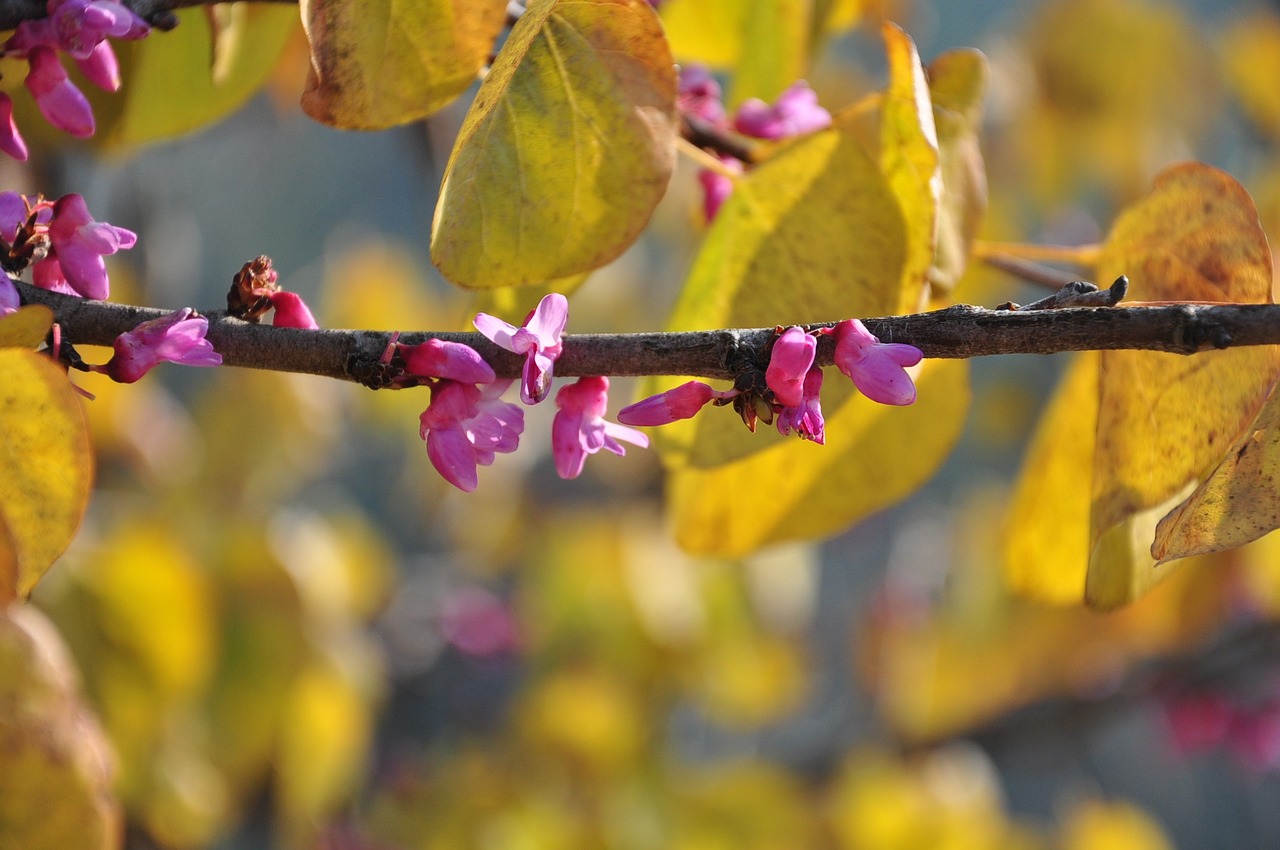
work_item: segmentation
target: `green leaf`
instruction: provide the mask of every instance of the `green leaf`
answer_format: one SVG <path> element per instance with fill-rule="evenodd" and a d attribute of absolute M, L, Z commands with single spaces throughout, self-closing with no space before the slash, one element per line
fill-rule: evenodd
<path fill-rule="evenodd" d="M 459 133 L 445 173 L 432 230 L 431 257 L 446 278 L 469 289 L 536 283 L 588 271 L 614 259 L 636 239 L 665 191 L 674 164 L 676 75 L 657 15 L 645 0 L 545 0 L 531 5 L 515 27 L 479 91 Z"/>
<path fill-rule="evenodd" d="M 0 348 L 16 348 L 35 349 L 44 342 L 53 323 L 54 315 L 51 309 L 43 305 L 24 305 L 13 313 L 0 318 Z"/>
<path fill-rule="evenodd" d="M 505 0 L 366 0 L 356 3 L 345 0 L 302 0 L 302 14 L 311 48 L 311 64 L 302 101 L 303 110 L 315 120 L 340 128 L 370 130 L 399 125 L 433 113 L 467 90 L 488 60 L 506 18 Z"/>
<path fill-rule="evenodd" d="M 20 348 L 0 349 L 0 516 L 9 533 L 9 541 L 18 563 L 16 593 L 25 597 L 69 543 L 79 525 L 88 501 L 93 464 L 87 431 L 78 399 L 65 374 L 46 357 Z"/>

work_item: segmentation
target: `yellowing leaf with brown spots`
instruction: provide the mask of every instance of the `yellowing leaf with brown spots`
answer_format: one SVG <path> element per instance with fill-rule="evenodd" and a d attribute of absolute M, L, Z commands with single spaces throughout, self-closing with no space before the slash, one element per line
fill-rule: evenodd
<path fill-rule="evenodd" d="M 1245 432 L 1214 471 L 1185 501 L 1163 518 L 1157 526 L 1153 554 L 1161 562 L 1198 554 L 1234 548 L 1255 540 L 1280 526 L 1280 395 L 1274 389 L 1260 415 Z"/>
<path fill-rule="evenodd" d="M 338 0 L 302 0 L 301 11 L 311 49 L 311 65 L 302 102 L 304 111 L 319 122 L 346 129 L 381 129 L 419 119 L 443 107 L 471 85 L 490 56 L 505 19 L 505 0 L 367 0 L 355 3 Z"/>
<path fill-rule="evenodd" d="M 432 227 L 431 257 L 446 279 L 469 289 L 538 283 L 597 268 L 620 255 L 641 232 L 664 193 L 674 165 L 676 74 L 659 19 L 646 0 L 542 0 L 531 5 L 515 27 L 481 87 L 459 133 L 446 170 Z"/>
<path fill-rule="evenodd" d="M 1091 606 L 1110 607 L 1130 602 L 1168 574 L 1170 567 L 1158 567 L 1150 552 L 1157 522 L 1207 477 L 1257 415 L 1280 370 L 1280 347 L 1235 348 L 1188 356 L 1136 351 L 1107 351 L 1098 355 L 1097 407 L 1060 402 L 1054 426 L 1047 426 L 1022 474 L 1034 478 L 1053 468 L 1064 475 L 1060 493 L 1067 545 L 1078 538 L 1079 509 L 1086 490 L 1089 507 L 1088 565 L 1082 596 Z M 1252 201 L 1238 182 L 1222 171 L 1195 162 L 1163 171 L 1151 192 L 1118 218 L 1101 253 L 1096 278 L 1106 281 L 1127 273 L 1133 300 L 1192 300 L 1216 302 L 1269 303 L 1271 286 L 1271 256 Z M 1044 541 L 1012 545 L 1007 570 L 1020 586 L 1044 598 L 1067 601 L 1080 569 L 1062 566 L 1063 552 L 1039 563 L 1036 553 L 1046 551 Z M 1051 503 L 1028 504 L 1047 484 L 1023 483 L 1014 510 L 1018 535 L 1034 538 L 1050 532 L 1029 530 L 1040 522 L 1062 535 Z M 1071 472 L 1090 440 L 1094 443 L 1090 469 Z M 1068 391 L 1080 393 L 1084 376 L 1067 383 Z"/>
<path fill-rule="evenodd" d="M 0 517 L 7 528 L 10 544 L 17 561 L 17 593 L 25 597 L 69 543 L 79 524 L 88 501 L 93 464 L 86 426 L 76 395 L 63 371 L 42 355 L 16 348 L 0 348 Z"/>

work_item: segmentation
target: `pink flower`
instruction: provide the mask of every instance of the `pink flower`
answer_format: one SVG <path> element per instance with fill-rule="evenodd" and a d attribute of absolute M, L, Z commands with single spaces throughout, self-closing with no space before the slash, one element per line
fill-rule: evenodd
<path fill-rule="evenodd" d="M 583 377 L 573 384 L 562 387 L 554 400 L 558 410 L 553 421 L 552 436 L 553 456 L 558 474 L 565 479 L 574 479 L 581 473 L 587 454 L 594 454 L 603 448 L 619 456 L 625 455 L 625 449 L 618 440 L 625 441 L 641 447 L 648 447 L 648 437 L 635 429 L 606 421 L 603 417 L 607 409 L 609 380 L 605 377 Z"/>
<path fill-rule="evenodd" d="M 671 390 L 649 397 L 623 408 L 618 415 L 618 421 L 627 425 L 638 426 L 658 426 L 693 417 L 712 399 L 730 399 L 739 393 L 735 390 L 718 391 L 706 384 L 698 381 L 689 381 Z"/>
<path fill-rule="evenodd" d="M 721 87 L 709 70 L 704 66 L 696 64 L 688 64 L 680 68 L 677 99 L 678 110 L 682 113 L 699 118 L 713 125 L 722 127 L 727 125 L 727 114 L 721 98 L 722 94 Z"/>
<path fill-rule="evenodd" d="M 568 302 L 563 295 L 552 293 L 543 297 L 537 307 L 526 318 L 523 326 L 518 328 L 496 317 L 482 312 L 477 314 L 473 322 L 480 333 L 504 349 L 526 356 L 521 387 L 521 400 L 527 404 L 535 404 L 544 400 L 550 391 L 554 361 L 560 356 L 562 349 L 561 336 L 568 319 Z"/>
<path fill-rule="evenodd" d="M 419 345 L 397 344 L 398 351 L 405 364 L 406 372 L 417 377 L 439 378 L 466 383 L 486 384 L 495 381 L 495 374 L 487 362 L 473 349 L 466 345 L 432 338 Z"/>
<path fill-rule="evenodd" d="M 13 101 L 7 93 L 0 92 L 0 150 L 17 160 L 24 161 L 28 158 L 28 148 L 16 125 L 13 115 Z"/>
<path fill-rule="evenodd" d="M 267 296 L 274 309 L 272 325 L 278 327 L 287 327 L 314 330 L 319 327 L 309 309 L 301 297 L 295 292 L 276 290 Z"/>
<path fill-rule="evenodd" d="M 818 104 L 816 93 L 803 81 L 797 81 L 780 95 L 773 106 L 769 106 L 759 99 L 753 98 L 743 102 L 739 107 L 735 120 L 735 128 L 743 134 L 763 139 L 775 140 L 818 130 L 830 126 L 832 119 L 830 113 Z"/>
<path fill-rule="evenodd" d="M 766 370 L 766 382 L 778 403 L 785 407 L 796 407 L 802 404 L 805 390 L 804 383 L 815 358 L 817 343 L 816 339 L 799 326 L 791 326 L 774 341 L 769 364 Z"/>
<path fill-rule="evenodd" d="M 468 587 L 448 593 L 442 601 L 439 616 L 439 629 L 442 637 L 466 655 L 484 657 L 517 651 L 521 643 L 517 624 L 508 607 L 500 598 L 482 588 Z"/>
<path fill-rule="evenodd" d="M 109 92 L 118 91 L 121 84 L 118 61 L 110 44 L 104 41 L 94 47 L 85 57 L 74 59 L 78 68 L 87 79 L 102 90 Z"/>
<path fill-rule="evenodd" d="M 114 342 L 114 355 L 110 361 L 97 369 L 119 383 L 133 383 L 162 361 L 194 366 L 216 366 L 222 364 L 222 359 L 205 337 L 208 329 L 208 320 L 190 308 L 184 308 L 163 317 L 141 323 L 132 331 L 119 335 Z"/>
<path fill-rule="evenodd" d="M 36 267 L 55 261 L 61 276 L 78 294 L 88 298 L 105 299 L 109 293 L 109 282 L 103 257 L 131 247 L 136 243 L 136 234 L 129 230 L 93 220 L 82 197 L 77 194 L 68 194 L 55 202 L 48 232 L 53 248 L 53 253 Z"/>
<path fill-rule="evenodd" d="M 916 399 L 916 389 L 912 380 L 904 368 L 919 363 L 924 354 L 917 348 L 907 344 L 883 343 L 868 331 L 861 321 L 855 319 L 842 321 L 831 330 L 836 336 L 835 364 L 867 398 L 883 404 L 896 405 L 911 405 Z"/>
<path fill-rule="evenodd" d="M 485 384 L 483 389 L 473 384 L 450 381 L 442 381 L 432 388 L 431 403 L 421 416 L 420 436 L 426 441 L 428 457 L 439 473 L 453 485 L 467 492 L 473 491 L 478 484 L 477 465 L 491 465 L 497 452 L 508 453 L 515 450 L 524 427 L 523 412 L 518 406 L 500 401 L 500 395 L 512 382 L 506 381 Z"/>
<path fill-rule="evenodd" d="M 785 407 L 778 415 L 776 422 L 779 432 L 785 436 L 795 432 L 803 439 L 811 440 L 820 445 L 825 444 L 825 425 L 820 404 L 820 392 L 823 380 L 823 373 L 821 368 L 814 367 L 808 371 L 803 382 L 801 401 L 797 405 Z"/>
<path fill-rule="evenodd" d="M 52 48 L 42 46 L 31 49 L 28 58 L 30 69 L 24 83 L 33 96 L 42 114 L 53 126 L 78 137 L 87 137 L 93 135 L 95 127 L 91 106 L 84 95 L 69 79 L 56 54 Z"/>

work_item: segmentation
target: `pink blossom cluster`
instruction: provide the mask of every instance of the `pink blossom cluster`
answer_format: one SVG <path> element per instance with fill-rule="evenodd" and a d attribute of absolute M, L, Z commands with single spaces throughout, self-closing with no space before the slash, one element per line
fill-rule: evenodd
<path fill-rule="evenodd" d="M 1274 694 L 1255 704 L 1240 704 L 1220 692 L 1207 690 L 1187 693 L 1165 702 L 1164 708 L 1169 730 L 1174 746 L 1180 754 L 1188 755 L 1225 746 L 1241 764 L 1252 770 L 1262 772 L 1280 768 L 1280 695 Z"/>
<path fill-rule="evenodd" d="M 695 117 L 718 129 L 735 131 L 741 134 L 762 140 L 777 140 L 826 128 L 831 124 L 831 114 L 818 104 L 816 93 L 803 81 L 798 81 L 785 90 L 772 105 L 755 98 L 743 101 L 731 121 L 721 99 L 721 87 L 709 70 L 699 65 L 689 65 L 681 68 L 677 104 L 682 113 Z M 722 172 L 703 168 L 698 176 L 704 190 L 704 213 L 707 220 L 712 220 L 733 189 L 733 178 Z M 744 171 L 745 165 L 740 159 L 718 151 L 716 155 L 725 170 L 736 174 Z"/>
<path fill-rule="evenodd" d="M 82 196 L 69 193 L 54 202 L 9 191 L 0 193 L 0 265 L 12 272 L 32 265 L 33 284 L 70 296 L 106 300 L 110 288 L 104 257 L 134 246 L 137 235 L 130 230 L 93 219 Z M 102 373 L 119 382 L 132 383 L 163 361 L 202 366 L 218 365 L 223 361 L 205 338 L 209 321 L 188 307 L 160 318 L 146 321 L 115 339 L 111 361 L 101 365 L 80 365 L 87 370 Z M 22 300 L 10 277 L 0 276 L 0 317 L 17 310 Z"/>
<path fill-rule="evenodd" d="M 70 193 L 51 203 L 40 197 L 30 198 L 14 192 L 1 192 L 0 197 L 0 237 L 11 256 L 16 245 L 30 246 L 33 254 L 20 260 L 33 262 L 33 284 L 66 294 L 102 300 L 109 296 L 109 284 L 104 257 L 132 247 L 136 242 L 136 234 L 132 231 L 93 219 L 82 196 Z"/>
<path fill-rule="evenodd" d="M 782 330 L 774 342 L 764 377 L 770 396 L 762 401 L 782 435 L 794 434 L 819 444 L 825 444 L 825 424 L 819 400 L 824 374 L 815 364 L 818 336 L 831 334 L 836 338 L 834 363 L 869 400 L 888 405 L 911 405 L 917 397 L 914 383 L 906 368 L 918 364 L 924 355 L 917 347 L 899 343 L 883 343 L 854 318 L 809 333 L 797 325 Z M 743 397 L 743 389 L 717 390 L 699 381 L 691 381 L 665 392 L 637 402 L 619 411 L 618 421 L 633 426 L 655 426 L 693 417 L 712 400 L 719 404 Z"/>
<path fill-rule="evenodd" d="M 515 452 L 524 429 L 524 413 L 517 405 L 500 400 L 511 381 L 496 381 L 494 372 L 478 353 L 466 345 L 433 339 L 415 347 L 394 343 L 409 375 L 426 380 L 431 388 L 431 402 L 420 418 L 420 430 L 431 463 L 446 480 L 468 493 L 478 487 L 478 467 L 491 465 L 497 453 Z M 553 460 L 560 477 L 576 478 L 583 469 L 586 456 L 604 449 L 622 456 L 626 452 L 619 440 L 646 447 L 649 439 L 636 430 L 606 421 L 608 378 L 585 377 L 558 390 L 555 400 L 557 410 L 552 429 Z M 562 350 L 562 335 L 568 319 L 568 302 L 563 295 L 553 293 L 544 297 L 519 328 L 487 313 L 477 313 L 473 325 L 496 345 L 525 357 L 520 389 L 521 400 L 528 405 L 540 403 L 550 394 L 554 365 Z"/>
<path fill-rule="evenodd" d="M 89 81 L 108 92 L 118 91 L 121 81 L 117 59 L 107 39 L 111 37 L 129 40 L 141 39 L 151 31 L 149 25 L 131 10 L 115 0 L 47 0 L 48 17 L 21 22 L 0 50 L 2 56 L 28 60 L 29 70 L 24 82 L 44 117 L 54 126 L 77 137 L 90 137 L 96 129 L 93 114 L 87 98 L 70 80 L 58 54 L 66 53 Z M 13 118 L 13 103 L 8 94 L 0 92 L 0 150 L 19 160 L 27 159 L 28 150 Z"/>

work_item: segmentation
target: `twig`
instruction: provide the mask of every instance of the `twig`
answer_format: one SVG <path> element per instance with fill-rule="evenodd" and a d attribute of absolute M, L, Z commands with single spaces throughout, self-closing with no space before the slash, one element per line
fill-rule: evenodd
<path fill-rule="evenodd" d="M 863 319 L 868 329 L 883 341 L 908 343 L 919 347 L 927 357 L 952 359 L 1015 353 L 1051 354 L 1065 351 L 1135 349 L 1187 354 L 1230 346 L 1280 344 L 1280 305 L 1176 305 L 1153 307 L 1110 307 L 1004 311 L 961 305 L 922 314 Z M 555 374 L 567 377 L 590 375 L 622 376 L 671 375 L 734 379 L 744 346 L 762 353 L 774 336 L 773 327 L 663 333 L 566 335 Z M 256 325 L 226 316 L 225 311 L 209 311 L 209 338 L 227 365 L 317 375 L 348 380 L 384 352 L 391 332 L 374 330 L 302 330 Z M 66 339 L 75 344 L 110 345 L 117 335 L 165 314 L 163 310 L 81 299 L 16 282 L 23 301 L 52 307 Z M 411 345 L 432 337 L 470 344 L 489 362 L 500 377 L 518 377 L 523 359 L 494 345 L 476 333 L 442 332 L 403 332 L 400 341 Z M 818 364 L 831 365 L 835 344 L 829 336 L 819 340 Z"/>

